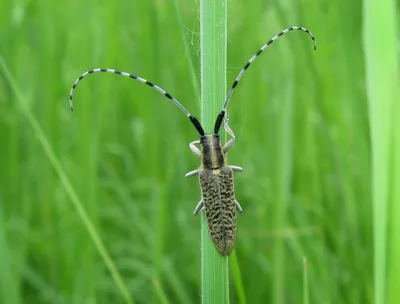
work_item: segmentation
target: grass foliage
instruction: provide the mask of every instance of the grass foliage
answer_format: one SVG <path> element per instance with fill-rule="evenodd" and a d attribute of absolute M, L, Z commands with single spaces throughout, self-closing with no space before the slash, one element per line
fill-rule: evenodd
<path fill-rule="evenodd" d="M 199 303 L 201 294 L 200 219 L 193 217 L 192 212 L 200 197 L 198 182 L 194 179 L 183 179 L 184 173 L 199 166 L 187 145 L 198 136 L 185 116 L 160 94 L 133 80 L 109 74 L 96 74 L 83 80 L 75 93 L 75 113 L 68 109 L 68 93 L 75 79 L 88 68 L 107 67 L 128 71 L 150 80 L 167 90 L 195 115 L 200 117 L 200 56 L 198 3 L 185 1 L 121 1 L 102 3 L 93 0 L 68 2 L 11 0 L 0 3 L 0 192 L 0 303 L 181 303 Z M 244 167 L 245 172 L 236 175 L 236 195 L 244 210 L 238 221 L 239 227 L 234 259 L 230 259 L 230 303 L 372 303 L 374 298 L 399 303 L 399 272 L 387 270 L 399 266 L 400 244 L 395 232 L 398 227 L 400 159 L 399 122 L 399 72 L 378 64 L 382 32 L 368 33 L 375 27 L 362 23 L 382 18 L 390 37 L 386 45 L 398 46 L 399 37 L 392 19 L 372 14 L 365 19 L 367 1 L 273 2 L 255 1 L 228 1 L 227 82 L 231 84 L 243 65 L 263 43 L 285 27 L 298 24 L 308 27 L 318 39 L 318 51 L 314 52 L 306 33 L 291 32 L 272 45 L 250 69 L 236 90 L 229 107 L 230 124 L 238 139 L 229 156 L 230 163 Z M 391 83 L 391 93 L 378 94 L 385 86 L 372 80 L 370 72 L 375 68 Z M 391 51 L 386 57 L 398 68 L 398 52 Z M 398 9 L 392 2 L 391 18 L 398 16 Z M 379 157 L 388 159 L 380 166 L 376 162 Z M 303 269 L 303 257 L 307 259 L 307 274 Z M 376 214 L 377 206 L 385 208 Z"/>

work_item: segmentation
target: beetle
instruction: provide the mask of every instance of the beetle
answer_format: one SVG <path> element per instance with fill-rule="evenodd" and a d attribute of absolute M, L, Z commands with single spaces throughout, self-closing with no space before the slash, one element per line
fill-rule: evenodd
<path fill-rule="evenodd" d="M 74 83 L 70 91 L 69 101 L 71 110 L 73 110 L 73 94 L 76 87 L 82 79 L 91 74 L 101 72 L 111 73 L 131 78 L 152 87 L 170 100 L 188 117 L 200 136 L 200 139 L 190 142 L 189 147 L 195 156 L 201 159 L 201 166 L 197 169 L 191 171 L 184 176 L 189 177 L 198 175 L 199 179 L 202 198 L 195 208 L 193 215 L 197 215 L 202 209 L 205 209 L 208 225 L 209 234 L 216 248 L 221 255 L 226 256 L 230 254 L 234 247 L 237 231 L 237 225 L 236 212 L 242 212 L 242 208 L 239 203 L 235 198 L 233 172 L 243 172 L 242 167 L 227 164 L 226 153 L 231 149 L 235 142 L 236 138 L 229 126 L 229 116 L 227 112 L 227 107 L 233 93 L 244 73 L 259 55 L 270 45 L 281 36 L 293 30 L 300 30 L 306 32 L 311 38 L 316 51 L 316 41 L 313 35 L 308 29 L 298 26 L 293 26 L 280 32 L 265 43 L 248 61 L 236 78 L 231 87 L 221 110 L 215 121 L 214 130 L 213 134 L 205 134 L 202 126 L 196 117 L 195 117 L 176 99 L 166 91 L 157 85 L 145 79 L 132 74 L 112 69 L 105 69 L 101 68 L 89 70 L 82 74 Z M 218 134 L 223 121 L 225 130 L 232 138 L 222 147 L 220 139 Z M 199 149 L 196 145 L 201 145 Z"/>

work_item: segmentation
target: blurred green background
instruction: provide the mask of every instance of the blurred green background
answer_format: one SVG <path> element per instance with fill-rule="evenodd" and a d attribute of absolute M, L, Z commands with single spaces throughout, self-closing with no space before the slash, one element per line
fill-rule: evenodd
<path fill-rule="evenodd" d="M 200 165 L 187 144 L 198 136 L 185 116 L 164 97 L 150 88 L 130 79 L 109 74 L 95 74 L 83 80 L 74 94 L 75 112 L 70 112 L 68 106 L 69 90 L 76 78 L 88 69 L 101 67 L 121 69 L 150 80 L 168 91 L 196 116 L 200 116 L 199 34 L 198 1 L 67 1 L 20 1 L 0 2 L 0 52 L 24 97 L 24 107 L 19 107 L 16 95 L 2 69 L 0 78 L 0 303 L 124 303 L 123 298 L 71 200 L 71 194 L 49 161 L 37 131 L 24 113 L 30 113 L 38 123 L 96 229 L 136 303 L 160 303 L 155 287 L 162 289 L 169 303 L 198 303 L 200 299 L 200 218 L 191 215 L 200 198 L 198 180 L 183 178 L 185 173 Z M 303 295 L 303 258 L 307 257 L 310 298 L 311 303 L 373 303 L 373 256 L 369 117 L 366 95 L 362 35 L 362 1 L 228 1 L 228 84 L 232 82 L 248 59 L 271 37 L 286 27 L 300 25 L 310 28 L 317 40 L 318 50 L 314 52 L 308 35 L 299 31 L 290 33 L 271 46 L 252 66 L 236 90 L 230 105 L 230 124 L 238 139 L 229 156 L 230 163 L 244 167 L 245 172 L 236 175 L 236 197 L 244 209 L 238 220 L 238 236 L 235 248 L 247 303 L 268 303 L 275 293 L 281 293 L 285 303 L 301 303 Z M 238 303 L 236 281 L 231 279 L 231 303 Z M 284 250 L 276 251 L 283 242 Z"/>

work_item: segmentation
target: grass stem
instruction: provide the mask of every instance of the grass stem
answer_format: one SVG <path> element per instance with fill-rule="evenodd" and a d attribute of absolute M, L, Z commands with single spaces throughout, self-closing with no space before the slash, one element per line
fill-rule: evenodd
<path fill-rule="evenodd" d="M 399 248 L 393 245 L 398 233 L 393 230 L 391 234 L 392 240 L 388 237 L 388 222 L 398 223 L 398 213 L 392 212 L 389 215 L 388 211 L 396 209 L 399 201 L 395 202 L 395 192 L 398 187 L 391 180 L 391 174 L 398 175 L 399 168 L 394 167 L 396 156 L 393 149 L 395 145 L 395 139 L 398 134 L 393 126 L 396 122 L 394 118 L 395 108 L 399 101 L 398 95 L 398 65 L 396 51 L 396 2 L 388 0 L 378 2 L 371 0 L 365 0 L 363 9 L 364 17 L 364 45 L 366 76 L 366 84 L 368 100 L 371 137 L 372 161 L 372 176 L 371 180 L 372 188 L 373 227 L 374 245 L 374 288 L 375 304 L 388 303 L 388 286 L 394 287 L 391 292 L 391 304 L 400 302 L 399 295 L 394 296 L 399 282 L 399 274 L 393 271 L 398 256 L 393 255 L 393 248 L 398 254 Z M 388 248 L 392 248 L 392 254 L 393 260 L 388 264 Z M 389 272 L 387 265 L 393 264 Z"/>
<path fill-rule="evenodd" d="M 214 121 L 224 101 L 226 90 L 226 61 L 227 27 L 227 0 L 200 0 L 200 38 L 201 60 L 201 120 L 206 132 L 210 132 L 213 127 Z M 206 217 L 202 212 L 201 221 L 201 248 L 202 260 L 201 264 L 202 272 L 202 303 L 229 303 L 229 295 L 228 258 L 220 255 L 216 250 L 208 234 Z"/>

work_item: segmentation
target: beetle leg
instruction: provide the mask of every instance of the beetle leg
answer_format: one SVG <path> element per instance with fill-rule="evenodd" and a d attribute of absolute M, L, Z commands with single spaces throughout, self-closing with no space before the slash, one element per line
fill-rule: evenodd
<path fill-rule="evenodd" d="M 235 142 L 236 137 L 235 136 L 232 130 L 229 126 L 229 120 L 230 118 L 228 113 L 226 113 L 226 116 L 224 122 L 224 126 L 225 130 L 232 138 L 225 144 L 223 148 L 223 152 L 226 153 L 231 149 Z"/>
<path fill-rule="evenodd" d="M 189 145 L 190 148 L 193 153 L 196 157 L 201 158 L 201 152 L 195 145 L 195 144 L 199 144 L 200 142 L 200 140 L 194 140 L 196 141 L 192 141 Z"/>
<path fill-rule="evenodd" d="M 193 215 L 197 216 L 196 215 L 203 209 L 203 200 L 200 200 L 200 201 L 197 205 L 193 213 Z"/>
<path fill-rule="evenodd" d="M 197 170 L 193 170 L 189 172 L 184 176 L 186 177 L 190 177 L 196 175 L 198 175 L 200 171 L 199 169 L 195 169 Z"/>
<path fill-rule="evenodd" d="M 224 146 L 223 148 L 223 152 L 226 153 L 231 149 L 235 142 L 235 138 L 231 138 Z"/>
<path fill-rule="evenodd" d="M 239 213 L 242 213 L 243 211 L 243 210 L 238 201 L 235 200 L 235 202 L 236 208 Z"/>
<path fill-rule="evenodd" d="M 242 172 L 243 170 L 244 169 L 238 166 L 230 165 L 228 166 L 234 171 L 238 172 Z"/>

